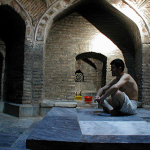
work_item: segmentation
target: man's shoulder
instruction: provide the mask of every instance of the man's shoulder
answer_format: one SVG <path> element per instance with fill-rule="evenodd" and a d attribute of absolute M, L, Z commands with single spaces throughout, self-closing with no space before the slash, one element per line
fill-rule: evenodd
<path fill-rule="evenodd" d="M 128 75 L 128 73 L 124 73 L 123 78 L 122 79 L 130 82 L 135 80 L 133 78 L 129 73 Z"/>
<path fill-rule="evenodd" d="M 131 78 L 130 74 L 126 73 L 124 73 L 121 77 L 121 78 L 116 81 L 120 81 L 124 80 L 129 81 Z M 116 79 L 117 79 L 117 78 L 116 77 Z M 115 80 L 115 79 L 114 78 L 114 80 Z"/>
<path fill-rule="evenodd" d="M 126 73 L 125 74 L 124 72 L 123 77 L 128 78 L 132 77 L 131 76 L 130 74 Z"/>

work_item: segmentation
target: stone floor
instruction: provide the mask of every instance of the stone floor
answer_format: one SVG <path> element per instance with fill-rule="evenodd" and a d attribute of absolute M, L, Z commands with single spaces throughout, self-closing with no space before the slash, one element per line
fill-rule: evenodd
<path fill-rule="evenodd" d="M 111 143 L 115 144 L 120 143 L 147 144 L 149 150 L 150 146 L 150 110 L 146 110 L 142 108 L 138 108 L 136 115 L 116 117 L 112 117 L 108 114 L 102 113 L 100 109 L 94 109 L 88 108 L 84 109 L 80 108 L 75 109 L 54 107 L 44 118 L 40 117 L 34 118 L 19 118 L 11 116 L 6 114 L 0 113 L 0 150 L 26 150 L 26 140 L 28 139 L 29 145 L 28 149 L 34 149 L 34 146 L 39 142 L 41 146 L 40 140 L 42 140 L 43 144 L 49 146 L 44 148 L 36 148 L 43 150 L 48 148 L 52 143 L 53 147 L 50 148 L 55 150 L 56 146 L 54 143 L 55 141 L 59 142 L 60 139 L 61 142 L 65 141 L 70 142 L 73 146 L 72 142 L 79 143 L 95 143 L 94 147 L 89 146 L 89 144 L 87 148 L 85 145 L 79 146 L 78 150 L 81 149 L 95 149 L 93 150 L 99 149 L 99 145 L 95 145 L 98 143 L 106 143 L 110 147 L 112 147 Z M 140 149 L 140 145 L 135 145 L 137 149 Z M 45 141 L 51 141 L 51 143 L 45 143 Z M 64 122 L 66 126 L 62 126 Z M 145 145 L 141 145 L 145 149 Z M 106 147 L 102 149 L 109 149 Z M 69 113 L 67 112 L 69 109 Z M 133 148 L 133 144 L 131 147 Z M 58 143 L 55 144 L 59 145 Z"/>
<path fill-rule="evenodd" d="M 42 118 L 41 117 L 31 118 L 19 118 L 15 117 L 2 113 L 0 113 L 0 150 L 26 150 L 26 139 L 32 131 L 37 125 Z"/>

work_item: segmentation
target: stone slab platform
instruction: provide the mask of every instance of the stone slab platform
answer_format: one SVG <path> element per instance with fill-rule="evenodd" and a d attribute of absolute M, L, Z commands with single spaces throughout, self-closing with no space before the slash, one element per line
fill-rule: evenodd
<path fill-rule="evenodd" d="M 34 129 L 26 141 L 26 147 L 30 149 L 45 150 L 51 149 L 51 150 L 55 149 L 70 150 L 78 150 L 82 149 L 86 150 L 111 149 L 124 149 L 122 150 L 131 149 L 136 149 L 140 150 L 145 149 L 150 149 L 150 111 L 142 109 L 138 109 L 137 115 L 125 116 L 113 117 L 108 114 L 104 113 L 99 109 L 83 109 L 69 108 L 53 107 L 48 113 L 41 121 L 38 126 Z"/>

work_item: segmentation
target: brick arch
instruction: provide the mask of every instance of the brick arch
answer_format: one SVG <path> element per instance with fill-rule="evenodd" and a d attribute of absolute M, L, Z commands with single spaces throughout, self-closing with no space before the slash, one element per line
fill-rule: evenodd
<path fill-rule="evenodd" d="M 107 61 L 107 57 L 102 54 L 94 52 L 84 52 L 86 53 L 82 53 L 76 56 L 76 62 L 78 60 L 82 60 L 88 63 L 93 67 L 96 69 L 95 67 L 96 67 L 94 63 L 93 62 L 88 59 L 91 58 L 101 61 L 103 63 L 102 76 L 102 85 L 103 87 L 106 83 L 106 69 Z"/>
<path fill-rule="evenodd" d="M 141 36 L 142 34 L 144 38 L 142 40 L 143 44 L 145 40 L 148 42 L 147 39 L 148 41 L 147 37 L 150 38 L 150 28 L 148 23 L 149 19 L 147 17 L 147 20 L 143 14 L 144 14 L 144 13 L 149 15 L 148 10 L 149 9 L 143 8 L 147 5 L 145 4 L 148 4 L 148 1 L 141 1 L 143 0 L 136 1 L 132 1 L 130 2 L 126 0 L 123 0 L 123 3 L 127 5 L 126 6 L 130 7 L 137 15 L 141 19 L 139 23 L 137 23 L 138 26 L 140 30 L 141 34 Z M 142 11 L 145 13 L 140 12 Z M 130 17 L 129 15 L 128 17 Z"/>
<path fill-rule="evenodd" d="M 9 5 L 22 17 L 25 22 L 26 26 L 26 32 L 25 37 L 26 35 L 26 40 L 28 40 L 32 41 L 33 39 L 34 31 L 32 25 L 32 21 L 28 13 L 23 7 L 21 4 L 21 3 L 18 2 L 18 0 L 11 0 L 7 1 L 2 1 L 0 4 L 1 5 Z"/>
<path fill-rule="evenodd" d="M 85 1 L 86 0 L 75 0 L 69 1 L 62 0 L 58 1 L 54 2 L 56 3 L 51 4 L 47 10 L 40 19 L 38 23 L 37 24 L 34 34 L 34 41 L 45 41 L 45 38 L 46 40 L 48 30 L 50 29 L 53 24 L 53 22 L 57 16 L 66 14 L 71 11 L 70 10 L 72 7 L 74 10 L 74 6 L 77 7 L 81 5 L 83 5 L 87 3 L 92 2 L 89 0 Z M 95 3 L 101 3 L 103 5 L 110 5 L 116 8 L 117 12 L 121 12 L 123 13 L 125 12 L 121 11 L 122 9 L 122 5 L 126 5 L 127 6 L 131 8 L 134 12 L 136 12 L 138 17 L 141 18 L 140 23 L 138 26 L 140 28 L 141 36 L 142 34 L 145 38 L 146 37 L 150 35 L 149 30 L 150 30 L 147 22 L 145 18 L 141 15 L 139 11 L 133 8 L 130 3 L 126 2 L 126 0 L 123 1 L 121 5 L 113 4 L 113 1 L 105 2 L 107 1 L 102 0 L 99 2 L 95 0 L 93 0 L 91 1 Z M 142 28 L 145 28 L 144 33 L 142 29 Z M 141 39 L 144 43 L 144 41 L 146 38 L 145 39 Z M 109 8 L 107 9 L 111 9 L 113 8 Z"/>
<path fill-rule="evenodd" d="M 60 14 L 65 11 L 65 13 L 65 15 L 67 11 L 64 10 L 66 10 L 72 8 L 73 5 L 76 5 L 82 1 L 86 1 L 84 0 L 73 0 L 69 1 L 63 0 L 59 0 L 61 1 L 57 1 L 52 4 L 43 15 L 40 19 L 38 23 L 37 24 L 34 35 L 34 42 L 39 41 L 44 41 L 44 43 L 47 37 L 48 32 L 54 22 L 53 21 L 55 20 L 52 20 Z"/>
<path fill-rule="evenodd" d="M 132 43 L 131 42 L 132 49 L 128 50 L 129 55 L 124 56 L 127 65 L 129 68 L 131 64 L 133 65 L 129 72 L 132 72 L 132 70 L 135 70 L 135 76 L 133 72 L 133 74 L 139 86 L 139 95 L 142 95 L 142 84 L 143 86 L 142 79 L 142 54 L 143 46 L 142 48 L 142 43 L 146 42 L 145 39 L 149 40 L 149 32 L 148 30 L 146 21 L 143 19 L 141 15 L 137 13 L 137 17 L 141 18 L 140 23 L 141 24 L 136 25 L 132 20 L 125 16 L 123 12 L 121 12 L 123 6 L 127 6 L 134 11 L 132 7 L 128 4 L 122 1 L 118 1 L 122 3 L 122 5 L 117 5 L 117 7 L 115 7 L 115 2 L 114 5 L 112 0 L 108 2 L 104 0 L 99 1 L 95 0 L 86 0 L 88 1 L 82 0 L 74 0 L 70 1 L 60 0 L 51 5 L 43 15 L 39 21 L 35 30 L 34 38 L 34 42 L 39 42 L 37 41 L 45 42 L 47 37 L 47 34 L 50 29 L 54 24 L 58 20 L 64 17 L 72 12 L 77 10 L 79 6 L 84 8 L 85 5 L 91 2 L 96 5 L 99 6 L 104 6 L 107 11 L 108 11 L 122 22 L 122 26 L 126 25 L 126 31 L 128 32 L 128 36 L 131 39 Z M 121 46 L 119 42 L 118 42 L 109 34 L 104 34 L 108 37 L 122 50 L 123 54 L 127 49 L 126 45 L 124 45 L 123 41 Z M 126 60 L 131 56 L 131 61 Z M 142 36 L 147 37 L 148 35 L 148 38 L 143 39 Z M 145 31 L 140 30 L 143 29 L 144 27 Z M 139 31 L 138 27 L 141 27 Z M 123 48 L 126 47 L 125 49 Z"/>
<path fill-rule="evenodd" d="M 94 52 L 84 52 L 86 53 L 82 53 L 76 56 L 76 60 L 80 60 L 81 58 L 81 60 L 91 58 L 93 58 L 103 62 L 103 64 L 106 64 L 107 62 L 107 57 L 102 54 Z"/>
<path fill-rule="evenodd" d="M 124 56 L 125 58 L 132 57 L 132 59 L 126 63 L 128 68 L 130 68 L 130 64 L 134 64 L 135 60 L 134 59 L 135 51 L 138 51 L 138 55 L 142 54 L 141 53 L 142 40 L 141 37 L 142 33 L 141 33 L 136 25 L 132 20 L 128 18 L 120 11 L 122 6 L 120 6 L 120 10 L 118 7 L 118 9 L 113 6 L 112 7 L 111 0 L 109 4 L 108 2 L 102 0 L 100 1 L 94 1 L 96 0 L 90 1 L 91 0 L 87 1 L 81 0 L 75 1 L 77 2 L 71 1 L 67 2 L 62 0 L 63 1 L 58 1 L 51 5 L 44 15 L 41 18 L 39 22 L 35 31 L 34 41 L 41 41 L 45 42 L 47 35 L 48 32 L 54 23 L 56 22 L 67 14 L 68 14 L 78 9 L 78 7 L 81 7 L 81 10 L 86 7 L 89 3 L 102 8 L 103 6 L 108 11 L 113 14 L 114 18 L 117 18 L 121 23 L 122 21 L 122 27 L 125 26 L 127 27 L 123 27 L 128 29 L 126 31 L 129 33 L 127 34 L 129 38 L 130 39 L 126 38 L 129 42 L 130 43 L 129 50 L 123 41 L 124 39 L 124 37 L 119 33 L 117 33 L 121 35 L 122 39 L 123 40 L 118 39 L 117 36 L 111 36 L 111 33 L 101 32 L 104 34 L 109 38 L 122 50 L 123 54 L 125 54 L 124 51 L 128 51 L 128 54 Z M 94 25 L 97 28 L 101 31 L 105 30 L 103 29 L 102 29 L 95 25 L 93 20 L 88 20 L 88 18 L 86 15 L 86 14 L 81 13 L 81 15 Z M 133 70 L 134 70 L 134 66 L 128 71 L 133 75 L 131 76 L 135 76 Z M 111 22 L 108 23 L 109 26 L 111 31 L 113 30 L 111 26 L 109 25 Z M 147 32 L 143 33 L 143 34 L 147 35 L 148 31 L 146 29 L 145 31 Z M 124 2 L 123 4 L 126 5 L 128 5 Z M 72 8 L 73 10 L 71 11 L 70 9 Z M 142 75 L 137 75 L 138 77 Z M 89 10 L 90 12 L 90 8 L 88 8 Z M 145 25 L 145 21 L 143 24 Z M 139 80 L 140 82 L 140 79 L 136 79 Z M 141 21 L 143 21 L 142 18 Z M 125 34 L 125 33 L 126 32 L 122 33 Z M 132 43 L 130 42 L 131 40 L 132 42 Z M 126 49 L 124 48 L 125 46 L 126 48 Z M 82 2 L 84 3 L 79 3 Z M 66 13 L 61 13 L 64 12 Z"/>

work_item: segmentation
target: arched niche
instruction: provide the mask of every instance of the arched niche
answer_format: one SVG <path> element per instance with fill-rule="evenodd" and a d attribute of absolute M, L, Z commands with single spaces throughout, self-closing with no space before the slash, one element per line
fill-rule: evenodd
<path fill-rule="evenodd" d="M 84 81 L 80 82 L 76 82 L 75 85 L 75 91 L 79 93 L 81 91 L 82 91 L 82 95 L 86 95 L 95 96 L 99 88 L 104 86 L 106 82 L 106 71 L 107 57 L 102 54 L 93 52 L 87 52 L 79 54 L 76 57 L 76 69 L 80 68 L 81 69 L 83 74 L 84 74 Z"/>

